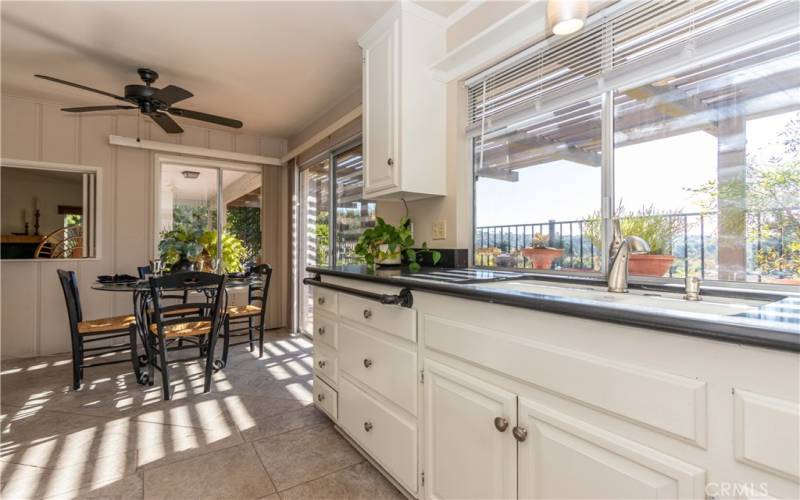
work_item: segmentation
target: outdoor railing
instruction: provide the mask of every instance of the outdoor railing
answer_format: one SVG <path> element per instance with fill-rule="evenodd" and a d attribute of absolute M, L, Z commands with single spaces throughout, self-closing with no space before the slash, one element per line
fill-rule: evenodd
<path fill-rule="evenodd" d="M 596 220 L 584 219 L 476 227 L 475 234 L 475 264 L 479 266 L 491 266 L 521 268 L 531 267 L 531 261 L 519 251 L 532 246 L 536 234 L 543 234 L 546 246 L 563 249 L 563 255 L 553 263 L 552 268 L 580 271 L 599 270 L 601 252 L 596 241 L 598 237 L 590 238 L 587 229 L 598 224 Z M 668 276 L 684 276 L 691 272 L 703 278 L 716 278 L 717 243 L 717 212 L 688 212 L 642 216 L 634 215 L 629 218 L 654 217 L 671 219 L 677 229 L 668 237 L 669 245 L 664 253 L 676 257 L 669 271 Z M 777 256 L 783 256 L 786 243 L 783 225 L 776 233 L 774 226 L 764 235 L 765 215 L 779 212 L 790 215 L 796 219 L 797 208 L 778 211 L 746 213 L 747 237 L 741 242 L 748 247 L 747 257 L 748 261 L 747 269 L 755 269 L 754 256 L 763 249 L 774 249 Z"/>

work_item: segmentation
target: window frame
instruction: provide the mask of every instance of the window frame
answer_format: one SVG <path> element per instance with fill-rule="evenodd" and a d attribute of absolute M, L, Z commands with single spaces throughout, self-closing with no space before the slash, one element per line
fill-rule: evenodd
<path fill-rule="evenodd" d="M 218 216 L 224 211 L 222 195 L 223 185 L 223 171 L 234 171 L 256 173 L 262 176 L 262 188 L 264 180 L 264 171 L 262 166 L 253 164 L 238 163 L 181 156 L 173 156 L 156 154 L 153 164 L 153 182 L 152 186 L 153 200 L 152 204 L 153 212 L 153 237 L 152 256 L 159 256 L 158 248 L 160 235 L 161 173 L 164 164 L 182 165 L 188 168 L 195 167 L 217 170 L 217 193 L 216 197 L 217 219 L 216 230 L 222 235 L 222 217 Z M 262 195 L 260 208 L 261 212 L 259 223 L 262 234 L 264 230 L 264 198 Z M 222 255 L 222 239 L 218 237 L 217 246 L 217 254 Z M 259 257 L 263 260 L 263 246 Z"/>

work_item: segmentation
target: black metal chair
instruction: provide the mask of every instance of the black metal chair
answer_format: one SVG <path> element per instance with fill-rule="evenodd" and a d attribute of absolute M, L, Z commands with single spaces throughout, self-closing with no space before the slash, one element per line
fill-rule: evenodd
<path fill-rule="evenodd" d="M 73 389 L 79 389 L 83 379 L 83 370 L 86 368 L 128 362 L 128 360 L 117 360 L 88 364 L 84 364 L 86 354 L 89 353 L 93 356 L 126 351 L 135 343 L 136 330 L 135 325 L 135 317 L 131 315 L 117 316 L 84 321 L 76 275 L 74 271 L 59 270 L 57 272 L 64 293 L 70 326 L 72 353 L 73 379 Z M 85 344 L 128 336 L 128 344 L 109 345 L 94 347 L 84 347 Z M 137 353 L 131 352 L 132 358 L 136 357 Z M 138 365 L 134 361 L 134 367 Z"/>
<path fill-rule="evenodd" d="M 239 345 L 249 343 L 250 351 L 253 352 L 253 332 L 256 328 L 259 333 L 259 357 L 263 357 L 263 340 L 266 323 L 266 314 L 269 288 L 272 272 L 272 267 L 266 263 L 255 267 L 250 271 L 254 274 L 259 275 L 263 283 L 260 288 L 251 285 L 248 289 L 248 304 L 243 306 L 234 306 L 227 308 L 224 324 L 224 331 L 223 364 L 227 363 L 229 345 Z M 248 335 L 248 340 L 236 343 L 230 344 L 231 332 L 236 334 L 232 336 L 239 336 Z M 258 317 L 258 324 L 254 326 L 254 320 Z"/>
<path fill-rule="evenodd" d="M 163 294 L 161 296 L 162 299 L 172 299 L 179 300 L 183 303 L 186 303 L 188 300 L 188 291 L 184 290 L 182 294 L 175 295 Z M 147 276 L 152 274 L 152 271 L 150 265 L 146 265 L 144 266 L 138 266 L 137 269 L 139 279 L 145 279 Z M 179 316 L 183 314 L 180 310 L 176 311 L 172 311 L 172 315 Z"/>
<path fill-rule="evenodd" d="M 224 284 L 224 276 L 211 273 L 195 272 L 185 272 L 149 279 L 151 293 L 152 309 L 149 315 L 146 339 L 146 346 L 148 362 L 148 379 L 151 386 L 154 381 L 154 369 L 161 371 L 163 398 L 167 400 L 171 399 L 167 353 L 167 343 L 177 340 L 181 343 L 185 341 L 193 345 L 171 347 L 169 351 L 200 347 L 200 357 L 206 357 L 204 392 L 209 392 L 212 373 L 223 365 L 214 360 L 215 343 L 221 328 L 227 300 Z M 209 302 L 190 302 L 171 305 L 162 305 L 163 291 L 179 290 L 188 295 L 189 291 L 202 291 Z M 180 316 L 176 316 L 176 311 L 181 311 Z"/>

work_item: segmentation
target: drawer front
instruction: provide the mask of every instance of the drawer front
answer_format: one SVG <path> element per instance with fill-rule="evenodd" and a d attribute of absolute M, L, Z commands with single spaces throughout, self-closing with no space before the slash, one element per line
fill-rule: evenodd
<path fill-rule="evenodd" d="M 416 353 L 408 351 L 380 338 L 381 334 L 367 334 L 345 325 L 340 325 L 340 339 L 339 360 L 342 370 L 388 399 L 415 415 L 417 408 L 417 370 Z"/>
<path fill-rule="evenodd" d="M 324 313 L 317 311 L 314 315 L 313 335 L 315 342 L 320 343 L 318 342 L 324 343 L 333 348 L 338 349 L 338 340 L 337 323 L 336 319 Z"/>
<path fill-rule="evenodd" d="M 407 422 L 343 377 L 341 383 L 339 394 L 339 423 L 347 432 L 354 439 L 407 489 L 411 492 L 417 492 L 416 472 L 417 468 L 417 431 L 414 425 Z"/>
<path fill-rule="evenodd" d="M 338 417 L 338 393 L 324 381 L 316 376 L 314 380 L 313 390 L 315 405 L 325 413 L 332 419 L 336 421 Z"/>
<path fill-rule="evenodd" d="M 334 314 L 338 313 L 337 304 L 338 294 L 330 290 L 317 286 L 314 289 L 314 307 Z"/>
<path fill-rule="evenodd" d="M 315 374 L 322 377 L 335 387 L 338 382 L 338 363 L 337 354 L 335 350 L 323 343 L 315 343 L 314 350 L 314 366 Z"/>
<path fill-rule="evenodd" d="M 349 295 L 343 294 L 339 297 L 340 306 L 339 310 L 342 317 L 381 331 L 412 341 L 416 343 L 416 311 L 412 309 L 398 306 L 383 305 L 377 302 L 363 299 Z"/>

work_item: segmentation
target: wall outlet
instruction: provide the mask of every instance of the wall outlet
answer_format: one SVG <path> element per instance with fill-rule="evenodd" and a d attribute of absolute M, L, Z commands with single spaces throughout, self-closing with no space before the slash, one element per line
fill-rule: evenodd
<path fill-rule="evenodd" d="M 432 240 L 442 240 L 446 239 L 446 220 L 439 220 L 433 222 L 432 227 Z"/>

